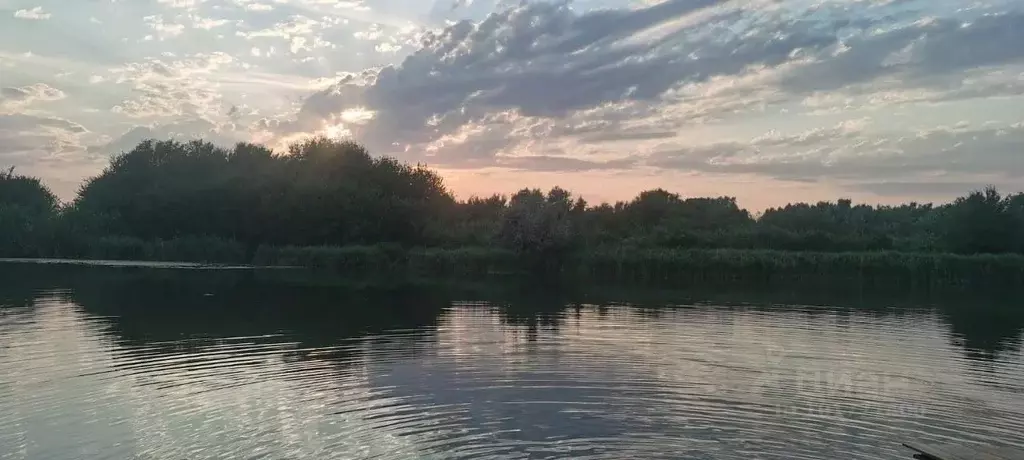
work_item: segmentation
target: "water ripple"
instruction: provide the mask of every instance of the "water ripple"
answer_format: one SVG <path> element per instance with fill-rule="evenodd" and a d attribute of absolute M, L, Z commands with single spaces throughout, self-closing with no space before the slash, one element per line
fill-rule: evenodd
<path fill-rule="evenodd" d="M 155 330 L 126 333 L 119 315 L 95 314 L 68 300 L 65 292 L 37 297 L 32 306 L 0 308 L 0 431 L 1 459 L 56 458 L 443 458 L 490 459 L 757 458 L 816 459 L 839 456 L 858 459 L 910 458 L 898 447 L 902 441 L 985 442 L 1024 447 L 1024 365 L 1019 348 L 982 358 L 963 351 L 941 315 L 930 308 L 880 312 L 826 307 L 775 306 L 770 309 L 697 305 L 652 309 L 621 305 L 589 305 L 551 314 L 511 314 L 504 306 L 483 302 L 451 303 L 436 324 L 392 327 L 324 340 L 323 318 L 306 318 L 317 335 L 268 323 L 264 330 L 233 336 L 173 332 L 180 340 L 144 340 L 149 335 L 166 338 L 160 324 L 140 323 Z"/>

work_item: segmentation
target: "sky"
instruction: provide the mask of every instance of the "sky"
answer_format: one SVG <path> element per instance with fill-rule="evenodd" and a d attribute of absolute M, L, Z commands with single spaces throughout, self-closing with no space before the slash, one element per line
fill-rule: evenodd
<path fill-rule="evenodd" d="M 43 179 L 62 199 L 71 200 L 83 179 L 100 173 L 111 157 L 147 138 L 204 139 L 227 147 L 244 140 L 280 148 L 311 135 L 354 138 L 375 153 L 436 168 L 459 198 L 560 185 L 593 202 L 625 200 L 646 189 L 661 187 L 685 196 L 734 196 L 747 208 L 760 209 L 792 202 L 849 198 L 865 202 L 945 201 L 990 184 L 1007 192 L 1024 191 L 1024 2 L 1009 0 L 157 0 L 0 0 L 0 164 Z"/>

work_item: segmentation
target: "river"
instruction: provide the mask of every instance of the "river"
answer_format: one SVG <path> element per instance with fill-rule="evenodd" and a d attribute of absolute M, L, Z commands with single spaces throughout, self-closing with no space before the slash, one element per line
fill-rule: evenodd
<path fill-rule="evenodd" d="M 692 459 L 910 459 L 904 441 L 987 443 L 1024 447 L 1024 363 L 1020 342 L 1024 319 L 1022 296 L 1009 294 L 887 293 L 861 287 L 817 289 L 807 286 L 657 290 L 541 286 L 533 282 L 502 287 L 468 283 L 355 283 L 287 271 L 197 270 L 174 268 L 52 266 L 0 263 L 0 459 L 366 458 L 397 459 L 685 458 Z"/>

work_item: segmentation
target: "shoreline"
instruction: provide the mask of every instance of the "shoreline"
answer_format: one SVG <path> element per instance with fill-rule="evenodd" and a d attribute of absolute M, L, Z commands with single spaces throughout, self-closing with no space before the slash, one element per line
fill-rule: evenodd
<path fill-rule="evenodd" d="M 209 262 L 165 261 L 135 260 L 85 259 L 51 258 L 6 258 L 0 257 L 0 263 L 50 265 L 65 265 L 88 266 L 119 268 L 148 268 L 181 269 L 228 270 L 241 270 L 267 268 L 285 269 L 290 268 L 302 268 L 300 267 L 274 266 L 263 267 L 244 264 L 226 264 Z"/>
<path fill-rule="evenodd" d="M 514 275 L 553 277 L 572 277 L 600 282 L 620 282 L 652 284 L 674 284 L 678 282 L 812 280 L 818 279 L 861 280 L 898 285 L 932 285 L 991 284 L 1024 286 L 1024 254 L 987 254 L 965 255 L 944 253 L 783 251 L 759 249 L 707 249 L 611 247 L 579 251 L 558 256 L 526 258 L 503 249 L 483 247 L 437 248 L 399 248 L 383 245 L 368 246 L 284 247 L 260 246 L 243 264 L 239 259 L 218 261 L 216 252 L 203 256 L 194 252 L 187 255 L 161 254 L 161 260 L 104 258 L 0 258 L 0 264 L 27 263 L 43 265 L 72 265 L 101 267 L 212 270 L 294 269 L 318 271 L 348 276 L 412 276 L 478 278 Z"/>

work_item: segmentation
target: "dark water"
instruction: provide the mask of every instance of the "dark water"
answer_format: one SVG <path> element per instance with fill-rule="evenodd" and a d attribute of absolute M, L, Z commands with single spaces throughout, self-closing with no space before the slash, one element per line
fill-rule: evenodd
<path fill-rule="evenodd" d="M 910 459 L 899 443 L 911 440 L 1000 444 L 1024 447 L 1024 366 L 1020 341 L 1024 320 L 1020 296 L 1010 294 L 882 293 L 860 288 L 774 287 L 625 292 L 595 287 L 558 288 L 519 283 L 506 286 L 341 283 L 293 272 L 162 270 L 44 266 L 0 264 L 0 459 L 364 458 L 533 458 Z"/>

